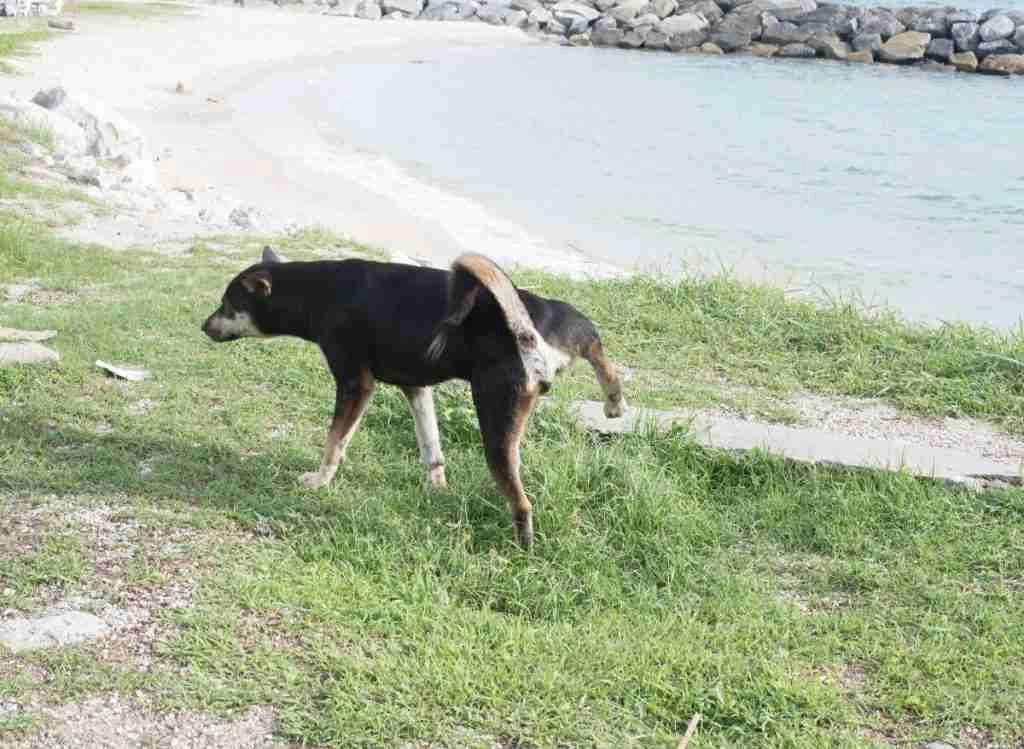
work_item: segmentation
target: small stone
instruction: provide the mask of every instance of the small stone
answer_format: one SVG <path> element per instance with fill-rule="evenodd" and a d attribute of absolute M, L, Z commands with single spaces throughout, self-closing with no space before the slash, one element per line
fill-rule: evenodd
<path fill-rule="evenodd" d="M 135 382 L 144 381 L 150 377 L 149 371 L 139 367 L 120 365 L 114 365 L 97 359 L 95 365 L 99 368 L 118 378 Z"/>
<path fill-rule="evenodd" d="M 864 49 L 852 52 L 847 57 L 847 62 L 860 63 L 874 63 L 874 56 L 871 49 Z"/>
<path fill-rule="evenodd" d="M 972 52 L 968 51 L 966 52 L 959 52 L 951 56 L 950 62 L 958 71 L 965 72 L 975 72 L 978 66 L 978 61 L 976 55 Z"/>
<path fill-rule="evenodd" d="M 955 51 L 955 45 L 953 40 L 941 38 L 931 40 L 926 50 L 926 57 L 944 63 L 949 63 Z"/>
<path fill-rule="evenodd" d="M 579 47 L 584 47 L 591 46 L 591 34 L 585 31 L 584 33 L 572 35 L 569 39 L 570 46 Z"/>
<path fill-rule="evenodd" d="M 58 30 L 73 31 L 75 28 L 73 21 L 66 19 L 49 19 L 47 23 L 48 27 Z"/>
<path fill-rule="evenodd" d="M 719 55 L 724 54 L 724 51 L 716 44 L 712 42 L 706 42 L 700 45 L 700 51 L 706 54 Z"/>

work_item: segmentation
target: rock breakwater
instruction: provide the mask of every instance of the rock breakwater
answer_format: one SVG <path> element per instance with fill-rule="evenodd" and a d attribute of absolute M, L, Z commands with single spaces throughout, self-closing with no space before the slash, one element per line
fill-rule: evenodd
<path fill-rule="evenodd" d="M 719 54 L 746 53 L 763 57 L 816 58 L 847 62 L 916 65 L 936 70 L 986 73 L 1006 76 L 1024 73 L 1024 9 L 980 11 L 938 7 L 897 9 L 825 3 L 805 0 L 317 0 L 326 6 L 325 14 L 374 20 L 404 18 L 440 21 L 473 21 L 519 28 L 530 34 L 550 37 L 563 44 Z"/>

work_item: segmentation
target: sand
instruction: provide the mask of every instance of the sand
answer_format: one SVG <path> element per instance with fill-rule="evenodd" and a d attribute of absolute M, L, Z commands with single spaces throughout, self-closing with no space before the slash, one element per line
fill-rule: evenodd
<path fill-rule="evenodd" d="M 596 276 L 616 274 L 615 267 L 552 246 L 473 201 L 417 179 L 379 155 L 362 153 L 343 144 L 344 134 L 326 131 L 306 114 L 245 96 L 254 84 L 279 71 L 307 72 L 314 80 L 349 62 L 375 57 L 414 60 L 437 48 L 540 44 L 520 31 L 477 23 L 374 22 L 268 7 L 189 5 L 187 14 L 135 20 L 107 14 L 76 17 L 77 30 L 46 44 L 42 54 L 24 61 L 22 75 L 8 80 L 8 90 L 23 99 L 55 85 L 102 101 L 138 126 L 156 157 L 160 184 L 178 210 L 155 209 L 113 220 L 83 222 L 76 237 L 109 244 L 158 244 L 168 239 L 210 233 L 209 222 L 195 220 L 184 195 L 196 196 L 195 205 L 217 204 L 226 212 L 236 205 L 256 208 L 261 232 L 318 225 L 355 240 L 432 264 L 445 265 L 458 253 L 470 249 L 487 253 L 501 263 Z M 174 91 L 180 81 L 186 93 Z"/>

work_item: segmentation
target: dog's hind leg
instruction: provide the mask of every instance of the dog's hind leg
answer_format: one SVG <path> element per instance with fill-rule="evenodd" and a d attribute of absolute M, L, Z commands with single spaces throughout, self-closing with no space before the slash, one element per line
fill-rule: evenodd
<path fill-rule="evenodd" d="M 623 415 L 626 405 L 622 392 L 620 379 L 614 367 L 606 358 L 600 340 L 596 337 L 582 347 L 581 355 L 591 364 L 605 396 L 604 414 L 609 418 L 617 418 Z"/>
<path fill-rule="evenodd" d="M 421 460 L 427 471 L 426 479 L 428 486 L 440 489 L 447 488 L 444 462 L 431 387 L 404 387 L 402 389 L 408 401 L 414 420 L 416 437 Z"/>
<path fill-rule="evenodd" d="M 327 443 L 321 466 L 317 472 L 306 473 L 302 475 L 301 482 L 309 488 L 319 488 L 330 483 L 340 465 L 344 460 L 348 445 L 358 428 L 375 386 L 374 379 L 368 370 L 363 370 L 354 377 L 345 377 L 337 380 L 335 412 L 329 429 Z"/>
<path fill-rule="evenodd" d="M 472 383 L 473 397 L 477 412 L 487 461 L 491 474 L 506 498 L 512 515 L 518 542 L 525 550 L 530 547 L 533 539 L 532 506 L 524 491 L 519 473 L 520 455 L 520 442 L 529 415 L 538 397 L 537 386 L 528 386 L 525 381 L 503 379 L 493 380 L 487 377 L 474 375 Z"/>

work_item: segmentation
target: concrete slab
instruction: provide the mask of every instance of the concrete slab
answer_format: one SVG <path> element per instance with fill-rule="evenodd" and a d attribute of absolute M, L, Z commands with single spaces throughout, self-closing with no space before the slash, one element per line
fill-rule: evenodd
<path fill-rule="evenodd" d="M 0 343 L 0 367 L 27 364 L 54 362 L 59 361 L 59 354 L 55 351 L 38 343 Z"/>
<path fill-rule="evenodd" d="M 892 440 L 872 440 L 812 429 L 802 429 L 735 418 L 713 417 L 698 412 L 670 411 L 631 408 L 621 419 L 607 419 L 602 412 L 603 404 L 592 400 L 573 403 L 572 408 L 582 425 L 589 429 L 606 434 L 626 433 L 648 423 L 660 430 L 667 430 L 675 425 L 687 425 L 695 440 L 706 447 L 743 453 L 757 449 L 801 463 L 833 465 L 876 470 L 905 471 L 915 476 L 974 486 L 1002 483 L 1017 485 L 1021 483 L 1023 466 L 1000 462 L 952 449 L 915 445 Z"/>
<path fill-rule="evenodd" d="M 31 331 L 0 327 L 0 341 L 29 342 L 40 342 L 48 340 L 56 336 L 58 332 L 53 330 Z"/>
<path fill-rule="evenodd" d="M 85 612 L 75 611 L 36 619 L 15 619 L 0 625 L 0 645 L 5 646 L 15 653 L 72 644 L 96 638 L 104 634 L 108 629 L 106 624 L 96 616 Z"/>

